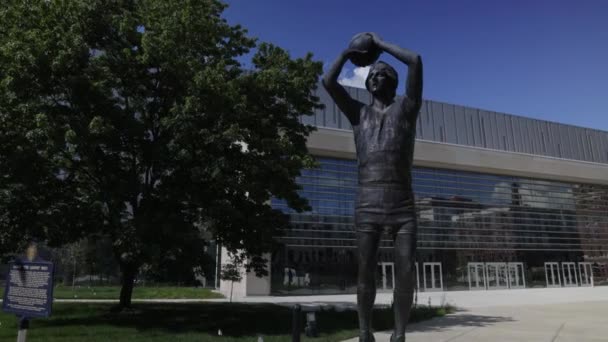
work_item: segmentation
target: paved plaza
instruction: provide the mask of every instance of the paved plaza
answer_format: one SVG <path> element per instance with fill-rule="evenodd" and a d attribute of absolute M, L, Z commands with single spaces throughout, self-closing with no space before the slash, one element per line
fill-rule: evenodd
<path fill-rule="evenodd" d="M 413 342 L 495 342 L 567 342 L 608 341 L 608 288 L 604 287 L 587 288 L 537 289 L 501 291 L 483 291 L 446 293 L 447 300 L 461 308 L 457 313 L 412 325 L 408 329 L 407 342 Z M 389 341 L 389 332 L 378 332 L 375 337 L 378 342 Z M 436 294 L 428 297 L 434 299 L 442 298 L 443 294 Z"/>
<path fill-rule="evenodd" d="M 460 311 L 454 314 L 411 325 L 408 329 L 407 342 L 519 342 L 565 342 L 608 341 L 608 300 L 598 302 L 588 302 L 553 304 L 476 308 Z M 375 334 L 377 342 L 388 342 L 390 332 L 379 332 Z M 357 342 L 356 338 L 347 342 Z"/>

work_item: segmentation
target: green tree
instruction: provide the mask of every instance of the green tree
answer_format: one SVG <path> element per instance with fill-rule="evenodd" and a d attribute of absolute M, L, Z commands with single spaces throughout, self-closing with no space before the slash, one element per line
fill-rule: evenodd
<path fill-rule="evenodd" d="M 231 281 L 230 294 L 230 301 L 232 304 L 233 292 L 233 286 L 235 281 L 238 282 L 242 280 L 241 267 L 238 262 L 232 260 L 232 262 L 224 264 L 221 269 L 220 275 L 220 279 L 226 281 Z"/>
<path fill-rule="evenodd" d="M 229 252 L 235 253 L 259 274 L 265 272 L 262 254 L 270 249 L 276 230 L 287 226 L 287 218 L 268 204 L 272 196 L 286 200 L 290 207 L 302 211 L 308 205 L 298 194 L 295 179 L 301 169 L 312 164 L 304 142 L 313 128 L 301 124 L 299 117 L 321 106 L 313 93 L 323 66 L 309 55 L 295 59 L 279 47 L 249 38 L 242 27 L 229 25 L 221 15 L 227 5 L 215 0 L 117 0 L 30 1 L 7 0 L 0 10 L 0 177 L 1 245 L 13 248 L 22 232 L 58 242 L 73 240 L 91 231 L 111 237 L 114 253 L 122 273 L 121 307 L 130 307 L 134 278 L 142 263 L 158 263 L 166 258 L 183 260 L 202 251 L 201 231 L 208 229 Z M 250 51 L 254 53 L 246 71 L 240 63 Z M 12 206 L 28 209 L 27 213 L 5 209 Z"/>

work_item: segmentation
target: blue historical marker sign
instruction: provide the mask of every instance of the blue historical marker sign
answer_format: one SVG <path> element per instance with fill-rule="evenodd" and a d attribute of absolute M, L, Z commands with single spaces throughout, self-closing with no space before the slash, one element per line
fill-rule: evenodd
<path fill-rule="evenodd" d="M 10 262 L 7 276 L 2 308 L 4 312 L 13 313 L 25 318 L 47 317 L 51 314 L 53 293 L 53 264 L 49 262 L 32 261 L 24 261 Z"/>

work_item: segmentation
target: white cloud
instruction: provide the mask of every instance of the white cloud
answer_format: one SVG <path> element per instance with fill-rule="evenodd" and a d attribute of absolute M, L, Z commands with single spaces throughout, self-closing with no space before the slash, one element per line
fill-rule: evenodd
<path fill-rule="evenodd" d="M 359 88 L 365 88 L 365 81 L 368 75 L 370 69 L 370 65 L 365 67 L 356 67 L 352 72 L 349 70 L 341 75 L 338 81 L 341 85 L 348 86 Z"/>

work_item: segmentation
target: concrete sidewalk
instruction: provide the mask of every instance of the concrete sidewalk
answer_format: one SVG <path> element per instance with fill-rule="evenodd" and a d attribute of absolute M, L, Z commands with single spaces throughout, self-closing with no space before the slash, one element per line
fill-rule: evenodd
<path fill-rule="evenodd" d="M 447 304 L 463 309 L 468 309 L 503 306 L 538 305 L 553 304 L 587 302 L 608 301 L 608 286 L 596 287 L 546 288 L 504 290 L 470 291 L 426 292 L 418 293 L 418 305 L 425 305 L 429 304 L 436 306 Z M 356 295 L 297 296 L 285 297 L 279 296 L 249 297 L 233 299 L 235 301 L 249 303 L 273 303 L 344 304 L 356 305 Z M 392 293 L 385 293 L 379 292 L 376 298 L 376 304 L 383 305 L 390 305 L 392 301 Z"/>
<path fill-rule="evenodd" d="M 461 309 L 469 309 L 490 307 L 571 303 L 608 301 L 608 286 L 600 287 L 547 288 L 502 290 L 474 291 L 424 292 L 418 293 L 418 304 L 438 306 L 448 304 Z M 248 303 L 302 304 L 315 305 L 326 305 L 350 307 L 356 307 L 356 298 L 354 294 L 344 295 L 298 296 L 256 296 L 233 298 L 233 302 Z M 174 303 L 220 302 L 228 302 L 229 300 L 225 298 L 222 299 L 133 299 L 133 302 Z M 392 301 L 392 293 L 384 292 L 378 292 L 376 300 L 376 305 L 390 305 Z M 55 302 L 114 303 L 118 300 L 72 299 L 56 299 Z"/>
<path fill-rule="evenodd" d="M 406 337 L 408 342 L 535 342 L 583 342 L 608 341 L 608 300 L 599 302 L 586 302 L 538 305 L 489 307 L 466 310 L 440 318 L 411 325 L 408 329 Z M 389 342 L 390 332 L 377 332 L 375 336 L 377 342 Z M 347 342 L 355 342 L 359 339 L 352 339 Z"/>

